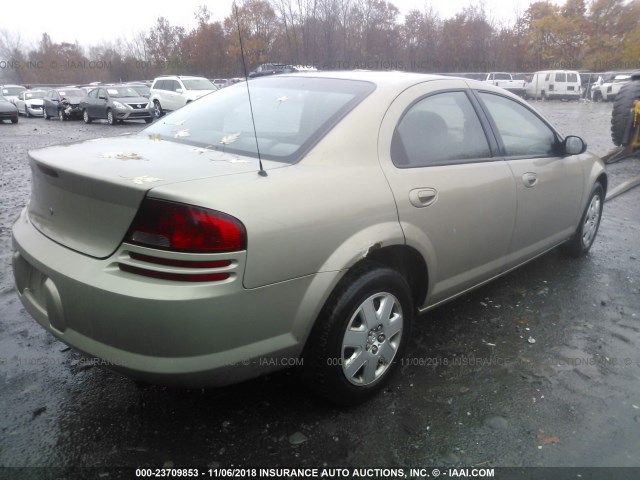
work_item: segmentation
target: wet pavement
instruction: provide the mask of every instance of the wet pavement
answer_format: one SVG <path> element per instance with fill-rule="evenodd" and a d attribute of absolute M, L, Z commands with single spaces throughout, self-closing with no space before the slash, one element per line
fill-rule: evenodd
<path fill-rule="evenodd" d="M 29 196 L 30 182 L 26 151 L 38 146 L 140 130 L 142 123 L 116 126 L 20 118 L 19 125 L 0 124 L 1 193 L 0 234 L 0 466 L 84 467 L 131 466 L 289 467 L 532 466 L 640 466 L 640 264 L 640 187 L 607 202 L 599 234 L 589 255 L 576 261 L 554 250 L 511 274 L 417 319 L 407 358 L 385 392 L 365 405 L 349 409 L 337 409 L 310 395 L 289 371 L 231 387 L 214 390 L 177 390 L 155 387 L 139 389 L 126 378 L 91 365 L 39 327 L 25 311 L 16 296 L 11 271 L 10 226 Z M 603 155 L 610 150 L 609 123 L 611 104 L 536 102 L 536 106 L 565 134 L 583 135 L 593 152 Z M 640 172 L 639 158 L 623 161 L 610 167 L 612 185 Z"/>

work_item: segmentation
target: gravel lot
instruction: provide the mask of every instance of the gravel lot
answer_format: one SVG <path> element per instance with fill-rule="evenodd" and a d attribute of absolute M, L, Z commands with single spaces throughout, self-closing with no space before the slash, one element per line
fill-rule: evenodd
<path fill-rule="evenodd" d="M 28 200 L 30 185 L 27 149 L 65 142 L 138 131 L 144 123 L 114 126 L 20 118 L 19 125 L 0 124 L 1 193 L 0 228 L 0 412 L 0 467 L 216 466 L 358 467 L 435 466 L 640 466 L 640 276 L 640 189 L 633 190 L 607 203 L 600 233 L 590 255 L 576 262 L 555 250 L 511 274 L 420 318 L 409 351 L 410 356 L 385 392 L 366 405 L 346 410 L 331 407 L 311 396 L 286 372 L 224 389 L 199 391 L 152 387 L 140 390 L 127 378 L 83 363 L 78 355 L 43 331 L 26 313 L 16 296 L 11 270 L 10 226 Z M 611 104 L 538 102 L 534 105 L 564 133 L 582 135 L 592 152 L 603 155 L 612 148 L 609 132 Z M 611 186 L 640 173 L 640 160 L 635 157 L 610 166 Z"/>

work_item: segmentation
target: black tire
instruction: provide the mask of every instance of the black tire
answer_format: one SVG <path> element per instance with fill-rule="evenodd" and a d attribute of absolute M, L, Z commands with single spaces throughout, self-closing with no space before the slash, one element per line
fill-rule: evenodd
<path fill-rule="evenodd" d="M 118 122 L 113 113 L 111 109 L 108 109 L 107 112 L 107 123 L 112 126 L 117 124 Z"/>
<path fill-rule="evenodd" d="M 600 91 L 596 91 L 594 92 L 593 93 L 593 101 L 595 102 L 599 102 L 603 100 L 603 97 L 601 92 Z"/>
<path fill-rule="evenodd" d="M 154 114 L 156 118 L 159 118 L 163 116 L 164 112 L 159 101 L 158 100 L 154 100 Z"/>
<path fill-rule="evenodd" d="M 542 91 L 541 94 L 541 99 L 542 101 L 546 101 L 547 100 L 547 96 L 545 91 Z"/>
<path fill-rule="evenodd" d="M 405 278 L 396 271 L 378 263 L 363 261 L 346 274 L 332 293 L 323 308 L 307 340 L 303 356 L 302 378 L 309 388 L 336 404 L 347 406 L 359 404 L 369 399 L 382 389 L 392 375 L 404 353 L 410 336 L 414 311 L 411 293 Z M 348 331 L 356 335 L 363 348 L 346 347 Z M 373 321 L 366 322 L 363 308 L 364 304 L 372 306 L 376 316 Z M 383 304 L 393 307 L 388 311 L 389 319 L 384 319 Z M 352 371 L 346 374 L 350 366 Z"/>
<path fill-rule="evenodd" d="M 62 109 L 59 109 L 58 112 L 58 117 L 60 121 L 65 121 L 66 119 L 64 112 Z"/>
<path fill-rule="evenodd" d="M 145 118 L 144 120 L 146 124 L 148 124 L 152 123 L 153 119 L 151 118 Z"/>
<path fill-rule="evenodd" d="M 50 118 L 50 117 L 47 112 L 46 108 L 43 107 L 43 117 L 45 120 L 49 120 Z"/>
<path fill-rule="evenodd" d="M 92 118 L 89 115 L 87 110 L 85 108 L 83 111 L 83 120 L 86 124 L 90 124 L 92 122 Z"/>
<path fill-rule="evenodd" d="M 16 115 L 16 118 L 12 118 L 11 121 L 12 124 L 17 124 L 18 122 L 18 118 Z"/>
<path fill-rule="evenodd" d="M 25 108 L 24 112 L 26 117 L 29 118 L 32 116 L 29 111 L 27 106 L 25 104 Z"/>
<path fill-rule="evenodd" d="M 636 101 L 640 99 L 640 79 L 629 83 L 623 86 L 616 97 L 614 102 L 611 120 L 611 135 L 613 143 L 617 146 L 623 145 L 625 140 L 624 136 L 631 120 L 632 114 L 631 110 Z"/>
<path fill-rule="evenodd" d="M 593 187 L 583 215 L 582 215 L 574 236 L 563 245 L 563 250 L 569 255 L 577 258 L 587 253 L 593 244 L 600 224 L 605 197 L 604 189 L 600 182 L 596 182 Z"/>

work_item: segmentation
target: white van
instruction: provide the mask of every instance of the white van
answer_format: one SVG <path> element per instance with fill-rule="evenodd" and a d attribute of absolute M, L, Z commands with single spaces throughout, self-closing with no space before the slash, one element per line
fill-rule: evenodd
<path fill-rule="evenodd" d="M 560 70 L 536 71 L 529 82 L 525 85 L 525 97 L 537 99 L 556 99 L 579 100 L 581 92 L 581 82 L 580 77 L 577 71 Z"/>

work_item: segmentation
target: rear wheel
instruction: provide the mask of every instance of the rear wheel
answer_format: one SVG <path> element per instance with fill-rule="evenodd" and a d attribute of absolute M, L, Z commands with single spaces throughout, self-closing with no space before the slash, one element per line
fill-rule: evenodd
<path fill-rule="evenodd" d="M 542 91 L 541 95 L 541 99 L 542 101 L 546 101 L 547 100 L 547 96 L 545 91 Z"/>
<path fill-rule="evenodd" d="M 636 101 L 640 100 L 640 81 L 636 80 L 624 85 L 616 97 L 614 102 L 611 120 L 611 135 L 613 143 L 617 146 L 623 145 L 625 141 L 625 134 L 629 124 L 632 120 L 632 109 Z"/>
<path fill-rule="evenodd" d="M 89 115 L 87 109 L 83 110 L 83 119 L 86 124 L 88 124 L 92 122 L 92 118 Z"/>
<path fill-rule="evenodd" d="M 325 305 L 308 339 L 303 356 L 303 373 L 305 383 L 313 390 L 335 403 L 342 405 L 353 405 L 366 401 L 382 389 L 392 375 L 404 353 L 409 338 L 413 314 L 413 304 L 410 290 L 404 277 L 394 270 L 373 262 L 365 261 L 349 272 L 336 288 Z"/>
<path fill-rule="evenodd" d="M 593 93 L 593 101 L 595 102 L 599 102 L 603 100 L 603 97 L 601 92 L 600 91 L 596 91 L 594 92 Z"/>
<path fill-rule="evenodd" d="M 18 122 L 18 116 L 15 116 L 17 117 L 11 119 L 11 123 L 13 124 L 17 124 Z"/>
<path fill-rule="evenodd" d="M 589 201 L 574 235 L 570 240 L 563 245 L 565 252 L 571 256 L 578 257 L 587 253 L 591 247 L 595 239 L 599 226 L 605 199 L 604 190 L 600 183 L 596 182 L 593 187 Z"/>

